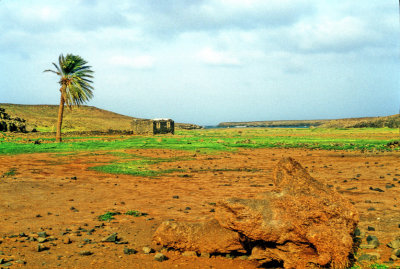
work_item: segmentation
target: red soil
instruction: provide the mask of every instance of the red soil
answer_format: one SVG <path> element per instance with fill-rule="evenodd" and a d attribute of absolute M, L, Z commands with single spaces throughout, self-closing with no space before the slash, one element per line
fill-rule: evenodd
<path fill-rule="evenodd" d="M 153 169 L 164 169 L 179 168 L 188 171 L 150 178 L 100 173 L 86 168 L 108 162 L 116 158 L 108 155 L 98 155 L 85 152 L 70 155 L 44 154 L 33 154 L 9 156 L 0 155 L 0 259 L 13 260 L 11 268 L 25 266 L 15 262 L 22 259 L 28 268 L 197 268 L 256 268 L 258 264 L 247 260 L 218 257 L 186 257 L 176 252 L 164 251 L 169 260 L 162 262 L 153 261 L 154 254 L 144 255 L 141 247 L 150 246 L 159 251 L 160 247 L 153 244 L 152 235 L 162 221 L 173 219 L 179 221 L 200 222 L 212 219 L 214 203 L 222 199 L 231 197 L 250 198 L 261 192 L 273 190 L 273 169 L 281 157 L 292 157 L 302 164 L 314 178 L 324 183 L 332 185 L 354 204 L 360 215 L 359 227 L 361 231 L 378 237 L 381 245 L 375 250 L 361 249 L 357 253 L 378 252 L 381 256 L 381 261 L 388 261 L 392 250 L 385 245 L 400 234 L 400 214 L 399 210 L 400 184 L 394 178 L 400 179 L 400 153 L 383 153 L 375 154 L 294 149 L 259 149 L 209 155 L 196 155 L 193 160 L 156 164 Z M 137 217 L 121 214 L 101 228 L 94 227 L 102 224 L 96 217 L 110 211 L 127 212 L 129 209 L 148 213 L 147 216 Z M 131 150 L 124 152 L 157 157 L 192 156 L 194 153 L 165 150 Z M 38 242 L 30 241 L 27 237 L 11 236 L 23 233 L 29 236 L 43 231 L 57 239 L 42 244 L 50 249 L 37 253 Z M 128 244 L 103 243 L 101 239 L 115 232 Z M 75 233 L 80 227 L 87 230 L 96 229 L 91 235 L 82 231 L 80 237 Z M 138 250 L 137 254 L 127 255 L 122 251 L 126 247 Z M 16 168 L 16 176 L 1 176 L 12 168 Z M 91 251 L 93 255 L 85 256 L 79 255 L 83 251 Z M 372 191 L 370 187 L 381 189 L 385 192 Z M 73 243 L 63 244 L 68 236 Z M 376 231 L 367 231 L 368 226 L 374 227 Z M 386 188 L 386 184 L 395 184 L 393 188 Z M 90 239 L 91 243 L 84 244 L 84 239 Z M 69 233 L 62 235 L 67 229 L 72 229 Z M 394 265 L 400 266 L 397 260 Z"/>

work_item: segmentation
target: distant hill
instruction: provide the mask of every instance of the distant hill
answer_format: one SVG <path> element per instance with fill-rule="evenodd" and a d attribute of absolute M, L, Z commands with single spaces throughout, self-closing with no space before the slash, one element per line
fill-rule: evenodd
<path fill-rule="evenodd" d="M 398 128 L 400 127 L 400 114 L 395 115 L 380 117 L 370 117 L 354 118 L 336 119 L 332 120 L 328 119 L 316 120 L 290 120 L 268 121 L 237 122 L 223 122 L 218 125 L 218 127 L 241 127 L 239 126 L 248 127 L 309 127 L 338 128 L 359 128 L 366 127 L 377 128 L 381 127 Z"/>
<path fill-rule="evenodd" d="M 122 130 L 130 130 L 131 121 L 136 118 L 123 115 L 91 106 L 82 106 L 80 107 L 75 107 L 71 110 L 66 107 L 64 111 L 63 132 L 80 131 L 78 132 L 95 131 Z M 26 120 L 27 130 L 30 131 L 34 128 L 41 132 L 55 132 L 58 112 L 58 105 L 31 105 L 9 104 L 0 103 L 0 107 L 4 108 L 6 112 L 14 117 L 22 118 Z M 199 128 L 201 127 L 193 124 L 184 124 L 176 123 L 176 127 L 188 129 L 193 128 Z"/>

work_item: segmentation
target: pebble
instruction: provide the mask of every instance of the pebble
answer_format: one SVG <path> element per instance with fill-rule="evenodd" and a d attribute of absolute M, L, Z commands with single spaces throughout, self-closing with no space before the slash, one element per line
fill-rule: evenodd
<path fill-rule="evenodd" d="M 154 257 L 154 260 L 161 262 L 166 260 L 168 259 L 167 256 L 163 255 L 165 254 L 160 253 L 156 253 Z"/>
<path fill-rule="evenodd" d="M 114 242 L 118 241 L 117 233 L 114 233 L 110 235 L 102 240 L 100 241 L 105 242 Z"/>
<path fill-rule="evenodd" d="M 371 187 L 369 189 L 373 191 L 382 192 L 383 192 L 385 191 L 379 188 L 375 188 Z"/>
<path fill-rule="evenodd" d="M 205 258 L 210 258 L 210 253 L 202 253 L 201 252 L 200 257 Z"/>
<path fill-rule="evenodd" d="M 150 247 L 143 247 L 142 249 L 144 254 L 148 254 L 156 252 L 153 250 L 155 249 L 153 249 Z"/>
<path fill-rule="evenodd" d="M 182 256 L 189 257 L 197 257 L 197 253 L 194 251 L 186 251 L 182 253 Z"/>
<path fill-rule="evenodd" d="M 38 244 L 36 250 L 38 251 L 36 252 L 41 252 L 45 250 L 48 250 L 49 248 L 42 244 Z"/>
<path fill-rule="evenodd" d="M 394 249 L 392 252 L 390 259 L 393 260 L 398 260 L 400 257 L 400 249 Z"/>
<path fill-rule="evenodd" d="M 362 254 L 360 257 L 359 256 L 357 260 L 358 262 L 363 261 L 375 261 L 380 259 L 380 254 L 378 253 L 366 253 Z"/>
<path fill-rule="evenodd" d="M 367 230 L 370 231 L 375 231 L 375 228 L 371 226 L 368 226 Z"/>
<path fill-rule="evenodd" d="M 377 237 L 373 235 L 368 235 L 366 239 L 366 240 L 368 244 L 369 245 L 374 246 L 374 248 L 378 247 L 380 245 L 379 241 Z"/>
<path fill-rule="evenodd" d="M 397 238 L 388 243 L 387 246 L 394 249 L 400 249 L 400 237 L 397 237 Z"/>
<path fill-rule="evenodd" d="M 89 256 L 93 254 L 93 252 L 89 251 L 83 251 L 79 252 L 79 255 L 84 256 Z"/>
<path fill-rule="evenodd" d="M 172 198 L 177 199 L 179 199 L 179 196 L 178 195 L 174 195 L 173 197 L 172 195 Z"/>
<path fill-rule="evenodd" d="M 47 239 L 42 237 L 40 237 L 36 240 L 40 243 L 43 243 L 47 241 Z"/>
<path fill-rule="evenodd" d="M 46 232 L 38 232 L 37 234 L 39 237 L 46 238 L 48 236 Z"/>
<path fill-rule="evenodd" d="M 132 254 L 136 254 L 138 252 L 134 249 L 128 248 L 124 248 L 123 253 L 128 255 Z"/>

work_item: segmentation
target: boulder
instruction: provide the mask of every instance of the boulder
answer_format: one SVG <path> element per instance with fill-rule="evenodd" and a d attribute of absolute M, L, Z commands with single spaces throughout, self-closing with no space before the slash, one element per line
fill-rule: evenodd
<path fill-rule="evenodd" d="M 278 164 L 274 172 L 275 191 L 258 195 L 255 199 L 245 199 L 233 198 L 222 201 L 217 204 L 215 217 L 224 228 L 239 232 L 245 236 L 249 242 L 256 245 L 250 258 L 262 262 L 268 262 L 272 260 L 283 261 L 285 268 L 304 268 L 309 263 L 325 266 L 329 265 L 336 268 L 346 268 L 348 261 L 348 256 L 353 246 L 353 234 L 358 222 L 358 214 L 352 204 L 335 191 L 310 176 L 302 166 L 291 158 L 284 158 Z M 258 246 L 258 242 L 265 242 Z"/>
<path fill-rule="evenodd" d="M 257 261 L 261 264 L 271 263 L 282 263 L 285 268 L 308 268 L 312 267 L 347 268 L 349 262 L 348 257 L 354 245 L 353 237 L 359 218 L 357 212 L 351 203 L 331 188 L 311 177 L 302 166 L 291 158 L 284 158 L 278 164 L 274 172 L 275 189 L 271 192 L 262 193 L 253 199 L 231 198 L 218 202 L 216 207 L 215 220 L 204 224 L 172 223 L 167 221 L 159 227 L 154 237 L 156 243 L 183 251 L 192 251 L 212 253 L 245 252 L 251 252 L 249 259 Z"/>
<path fill-rule="evenodd" d="M 205 223 L 195 223 L 175 222 L 167 221 L 162 223 L 156 231 L 153 238 L 154 242 L 158 244 L 182 251 L 194 251 L 198 253 L 228 253 L 234 251 L 239 251 L 246 252 L 243 248 L 239 234 L 233 231 L 221 227 L 216 220 L 212 220 Z"/>

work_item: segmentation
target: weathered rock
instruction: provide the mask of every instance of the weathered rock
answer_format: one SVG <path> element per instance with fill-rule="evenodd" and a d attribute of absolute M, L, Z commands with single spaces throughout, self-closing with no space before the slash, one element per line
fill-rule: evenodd
<path fill-rule="evenodd" d="M 144 254 L 148 254 L 156 252 L 153 250 L 155 249 L 153 249 L 150 247 L 143 247 L 142 249 Z"/>
<path fill-rule="evenodd" d="M 372 262 L 380 259 L 380 254 L 378 253 L 365 253 L 361 255 L 357 260 L 359 262 Z"/>
<path fill-rule="evenodd" d="M 93 252 L 89 251 L 83 251 L 79 252 L 79 255 L 84 256 L 89 256 L 93 254 Z"/>
<path fill-rule="evenodd" d="M 110 235 L 101 240 L 103 242 L 116 242 L 120 239 L 118 239 L 117 233 L 114 233 Z"/>
<path fill-rule="evenodd" d="M 394 249 L 392 252 L 390 259 L 396 261 L 394 260 L 399 260 L 400 256 L 400 249 Z"/>
<path fill-rule="evenodd" d="M 138 252 L 134 249 L 128 248 L 124 248 L 123 251 L 124 254 L 128 255 L 132 254 L 136 254 Z"/>
<path fill-rule="evenodd" d="M 284 268 L 306 268 L 308 263 L 312 263 L 323 266 L 330 265 L 336 268 L 346 268 L 348 257 L 353 245 L 352 235 L 358 222 L 358 215 L 353 205 L 339 194 L 310 176 L 302 166 L 291 158 L 286 158 L 281 160 L 275 170 L 274 182 L 276 187 L 274 192 L 261 194 L 255 199 L 244 199 L 232 198 L 218 203 L 215 217 L 224 228 L 239 232 L 247 238 L 249 245 L 255 244 L 250 259 L 265 263 L 271 261 L 284 261 Z"/>
<path fill-rule="evenodd" d="M 227 253 L 233 251 L 244 251 L 243 247 L 241 243 L 239 234 L 233 231 L 221 227 L 216 220 L 204 223 L 180 223 L 167 221 L 162 223 L 155 233 L 153 239 L 158 244 L 183 251 L 195 251 L 199 253 Z"/>
<path fill-rule="evenodd" d="M 194 251 L 186 251 L 182 253 L 182 256 L 189 257 L 197 257 L 197 253 Z"/>
<path fill-rule="evenodd" d="M 161 262 L 167 260 L 168 260 L 167 256 L 163 255 L 165 254 L 160 253 L 156 253 L 154 257 L 154 260 Z"/>
<path fill-rule="evenodd" d="M 400 237 L 397 237 L 397 238 L 393 240 L 389 243 L 388 244 L 387 246 L 394 249 L 400 249 Z"/>

